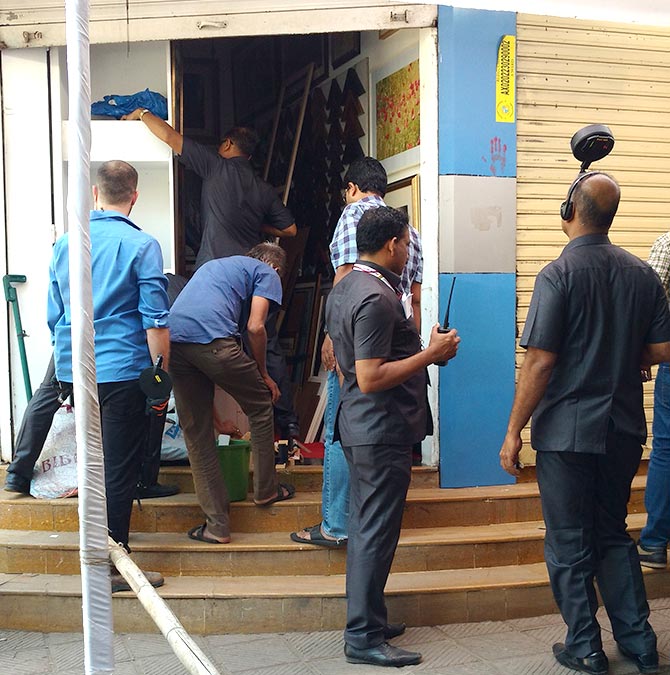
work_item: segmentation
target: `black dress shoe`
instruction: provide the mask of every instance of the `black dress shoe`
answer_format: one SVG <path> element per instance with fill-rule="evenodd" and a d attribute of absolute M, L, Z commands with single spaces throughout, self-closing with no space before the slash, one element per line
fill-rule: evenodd
<path fill-rule="evenodd" d="M 406 628 L 406 623 L 391 623 L 387 624 L 383 630 L 383 635 L 385 640 L 389 640 L 399 636 L 405 632 Z"/>
<path fill-rule="evenodd" d="M 136 489 L 136 495 L 138 499 L 144 499 L 164 497 L 177 494 L 181 491 L 177 485 L 162 485 L 157 483 L 150 486 L 145 486 L 139 483 Z"/>
<path fill-rule="evenodd" d="M 422 658 L 421 654 L 415 652 L 411 652 L 388 644 L 384 642 L 379 645 L 371 648 L 363 649 L 358 649 L 348 644 L 345 644 L 344 651 L 347 663 L 376 665 L 386 667 L 400 667 L 417 664 L 421 662 Z"/>
<path fill-rule="evenodd" d="M 652 675 L 659 672 L 659 657 L 657 651 L 639 654 L 636 654 L 628 650 L 619 644 L 618 648 L 621 654 L 635 663 L 640 673 L 647 675 Z"/>
<path fill-rule="evenodd" d="M 607 657 L 602 650 L 592 653 L 585 657 L 577 657 L 570 654 L 563 643 L 557 643 L 553 645 L 552 651 L 557 661 L 562 665 L 570 669 L 592 675 L 607 675 L 609 666 Z"/>

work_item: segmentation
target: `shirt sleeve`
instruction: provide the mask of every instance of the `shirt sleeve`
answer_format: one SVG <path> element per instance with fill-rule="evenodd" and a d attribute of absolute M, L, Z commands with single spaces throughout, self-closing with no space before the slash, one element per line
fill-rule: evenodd
<path fill-rule="evenodd" d="M 49 268 L 49 284 L 47 302 L 47 321 L 51 335 L 51 343 L 54 344 L 55 340 L 55 327 L 64 314 L 65 310 L 64 302 L 57 282 L 56 265 L 56 260 L 59 248 L 58 243 L 54 248 L 52 259 Z"/>
<path fill-rule="evenodd" d="M 182 153 L 178 157 L 179 161 L 185 166 L 193 171 L 202 178 L 206 178 L 210 176 L 215 168 L 219 163 L 219 157 L 217 153 L 191 139 L 184 137 L 183 142 Z"/>
<path fill-rule="evenodd" d="M 136 270 L 139 289 L 139 300 L 138 309 L 142 317 L 142 325 L 145 330 L 152 328 L 164 328 L 168 327 L 169 305 L 167 293 L 167 286 L 168 282 L 163 272 L 163 262 L 160 246 L 156 240 L 151 238 L 139 252 L 136 264 Z"/>
<path fill-rule="evenodd" d="M 666 234 L 658 238 L 652 246 L 647 263 L 655 270 L 659 277 L 667 295 L 670 290 L 670 236 Z"/>
<path fill-rule="evenodd" d="M 294 224 L 295 220 L 289 209 L 284 205 L 282 201 L 271 186 L 267 185 L 268 199 L 268 204 L 266 209 L 265 224 L 269 225 L 278 230 L 284 230 Z"/>
<path fill-rule="evenodd" d="M 415 256 L 415 271 L 414 278 L 410 280 L 410 283 L 422 283 L 423 275 L 423 257 L 422 246 L 420 236 L 415 228 L 410 227 L 411 242 L 413 245 L 411 255 Z"/>
<path fill-rule="evenodd" d="M 257 296 L 265 298 L 281 306 L 282 299 L 282 287 L 279 275 L 270 266 L 263 264 L 256 269 L 253 279 L 253 288 L 252 292 L 253 296 Z"/>
<path fill-rule="evenodd" d="M 393 309 L 389 306 L 386 296 L 378 293 L 374 293 L 364 300 L 360 305 L 354 317 L 354 360 L 364 360 L 376 358 L 387 359 L 392 356 L 392 341 L 393 331 L 389 329 L 389 316 L 393 316 Z"/>
<path fill-rule="evenodd" d="M 651 344 L 670 341 L 670 312 L 668 306 L 668 300 L 665 291 L 659 283 L 655 284 L 656 291 L 654 299 L 654 309 L 652 321 L 645 337 L 645 344 Z"/>
<path fill-rule="evenodd" d="M 537 277 L 524 329 L 519 345 L 523 347 L 532 347 L 555 353 L 559 353 L 563 338 L 565 329 L 566 311 L 565 298 L 558 280 L 543 270 Z"/>
<path fill-rule="evenodd" d="M 360 219 L 360 210 L 354 203 L 346 206 L 341 215 L 336 227 L 330 247 L 331 260 L 334 270 L 345 264 L 352 264 L 357 260 L 358 254 L 356 243 L 356 232 L 358 220 Z"/>

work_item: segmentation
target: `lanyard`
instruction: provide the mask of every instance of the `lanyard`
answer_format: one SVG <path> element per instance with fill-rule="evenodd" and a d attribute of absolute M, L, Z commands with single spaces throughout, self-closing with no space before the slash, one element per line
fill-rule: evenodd
<path fill-rule="evenodd" d="M 394 292 L 399 299 L 401 299 L 402 295 L 397 289 L 393 288 L 388 280 L 377 270 L 369 266 L 365 265 L 361 263 L 355 263 L 353 267 L 353 271 L 360 271 L 375 277 L 379 279 L 390 289 Z"/>

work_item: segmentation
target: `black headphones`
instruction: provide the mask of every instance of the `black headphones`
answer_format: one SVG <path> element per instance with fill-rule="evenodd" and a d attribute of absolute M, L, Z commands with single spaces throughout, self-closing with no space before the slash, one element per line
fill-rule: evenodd
<path fill-rule="evenodd" d="M 565 201 L 561 204 L 560 213 L 562 220 L 567 221 L 571 221 L 574 216 L 574 202 L 571 200 L 578 185 L 585 180 L 594 175 L 599 175 L 603 172 L 592 171 L 590 172 L 581 172 L 570 187 Z"/>

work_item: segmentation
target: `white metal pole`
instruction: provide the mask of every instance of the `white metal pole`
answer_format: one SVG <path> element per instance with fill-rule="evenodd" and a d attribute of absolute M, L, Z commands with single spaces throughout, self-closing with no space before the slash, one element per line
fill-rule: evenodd
<path fill-rule="evenodd" d="M 76 436 L 78 455 L 79 517 L 85 665 L 85 675 L 112 673 L 114 669 L 112 604 L 109 576 L 108 538 L 101 429 L 96 379 L 91 271 L 91 253 L 89 213 L 91 199 L 89 162 L 91 137 L 90 114 L 89 0 L 66 0 L 67 67 L 69 88 L 68 175 L 68 205 L 70 286 L 74 399 L 76 403 Z"/>

